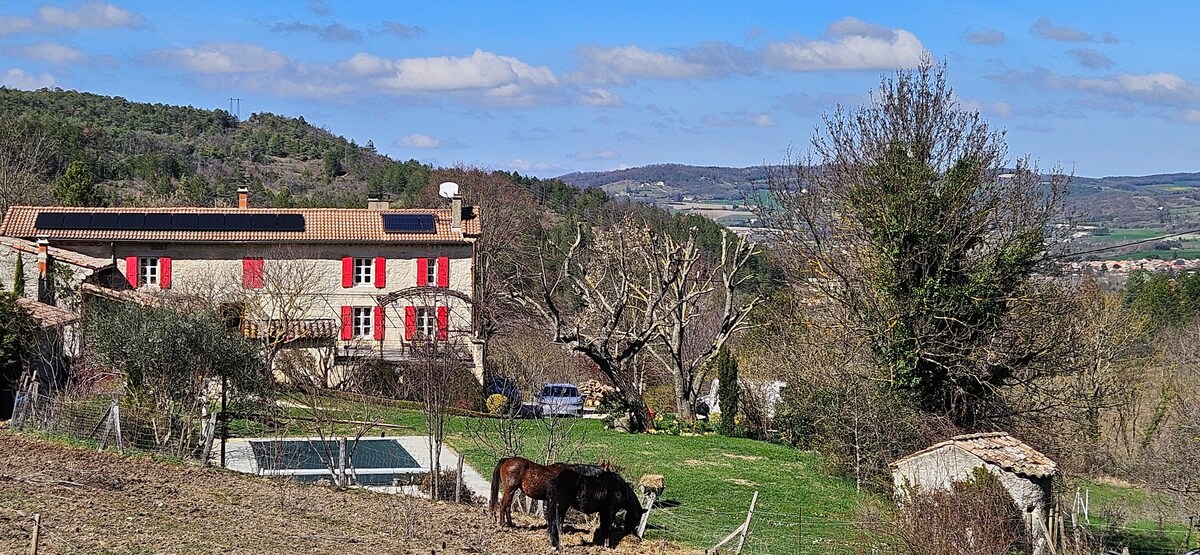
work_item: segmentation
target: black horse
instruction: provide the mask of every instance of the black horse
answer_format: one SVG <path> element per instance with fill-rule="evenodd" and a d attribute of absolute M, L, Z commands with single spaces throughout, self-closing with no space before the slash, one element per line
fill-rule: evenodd
<path fill-rule="evenodd" d="M 611 528 L 617 512 L 624 510 L 624 536 L 635 532 L 644 511 L 632 488 L 620 475 L 610 471 L 606 471 L 597 476 L 585 476 L 569 468 L 559 473 L 550 483 L 547 489 L 547 504 L 546 515 L 551 546 L 560 548 L 559 536 L 566 513 L 571 507 L 588 514 L 599 513 L 600 522 L 593 539 L 593 544 L 614 547 L 621 536 L 613 538 Z"/>

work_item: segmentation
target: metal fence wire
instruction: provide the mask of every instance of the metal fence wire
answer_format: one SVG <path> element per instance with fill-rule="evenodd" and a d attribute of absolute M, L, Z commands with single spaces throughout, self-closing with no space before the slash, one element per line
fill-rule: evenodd
<path fill-rule="evenodd" d="M 43 434 L 103 447 L 111 446 L 121 450 L 129 449 L 185 458 L 203 458 L 212 440 L 211 419 L 198 418 L 148 409 L 119 396 L 89 395 L 85 396 L 59 395 L 53 396 L 24 394 L 17 396 L 11 426 L 18 431 Z"/>

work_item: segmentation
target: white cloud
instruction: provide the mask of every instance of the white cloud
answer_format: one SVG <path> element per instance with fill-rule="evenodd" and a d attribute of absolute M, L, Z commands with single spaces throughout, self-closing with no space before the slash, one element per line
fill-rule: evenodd
<path fill-rule="evenodd" d="M 414 38 L 425 34 L 425 28 L 417 25 L 410 25 L 393 21 L 384 21 L 382 24 L 382 32 L 390 34 L 398 38 L 405 39 Z"/>
<path fill-rule="evenodd" d="M 1130 113 L 1136 110 L 1138 104 L 1175 108 L 1169 114 L 1180 114 L 1200 104 L 1200 84 L 1189 82 L 1179 75 L 1165 72 L 1144 74 L 1123 73 L 1091 78 L 1055 73 L 1040 69 L 1030 71 L 1012 70 L 1003 74 L 988 77 L 998 82 L 1011 85 L 1025 85 L 1044 90 L 1059 90 L 1077 93 L 1085 96 L 1071 100 L 1073 105 L 1085 108 L 1108 110 Z"/>
<path fill-rule="evenodd" d="M 715 127 L 771 127 L 779 124 L 773 117 L 768 114 L 750 112 L 745 110 L 740 110 L 735 112 L 729 113 L 722 115 L 712 114 L 708 114 L 702 117 L 701 121 L 707 125 Z"/>
<path fill-rule="evenodd" d="M 277 23 L 270 29 L 275 32 L 312 34 L 324 42 L 353 42 L 361 40 L 362 32 L 350 28 L 341 23 L 333 22 L 327 25 L 311 24 L 293 22 L 291 23 Z"/>
<path fill-rule="evenodd" d="M 78 11 L 69 11 L 53 6 L 43 6 L 38 9 L 37 13 L 40 20 L 48 25 L 77 30 L 91 28 L 107 29 L 112 28 L 137 28 L 143 26 L 144 20 L 141 15 L 118 7 L 112 4 L 100 2 L 96 0 L 86 0 L 80 4 Z"/>
<path fill-rule="evenodd" d="M 40 61 L 55 65 L 62 65 L 88 62 L 88 56 L 83 52 L 60 44 L 49 42 L 40 42 L 27 45 L 6 48 L 2 50 L 12 52 L 23 57 Z"/>
<path fill-rule="evenodd" d="M 12 16 L 0 15 L 0 36 L 19 33 L 30 30 L 33 26 L 33 21 L 27 18 Z"/>
<path fill-rule="evenodd" d="M 397 92 L 422 92 L 476 90 L 490 90 L 509 95 L 516 94 L 517 90 L 504 90 L 511 85 L 519 85 L 531 87 L 549 87 L 557 84 L 557 78 L 547 66 L 534 67 L 514 58 L 477 49 L 470 57 L 448 57 L 404 58 L 387 61 L 385 65 L 388 75 L 377 78 L 374 82 L 385 89 Z"/>
<path fill-rule="evenodd" d="M 48 73 L 43 73 L 40 75 L 33 75 L 19 68 L 10 68 L 0 79 L 0 85 L 11 88 L 19 89 L 32 90 L 49 87 L 53 87 L 56 83 L 54 77 Z"/>
<path fill-rule="evenodd" d="M 1093 49 L 1073 49 L 1068 51 L 1068 55 L 1072 57 L 1080 66 L 1090 69 L 1107 69 L 1113 66 L 1114 62 L 1105 54 Z"/>
<path fill-rule="evenodd" d="M 580 93 L 577 98 L 578 103 L 589 106 L 608 107 L 618 107 L 623 106 L 623 100 L 621 96 L 602 88 L 592 88 Z"/>
<path fill-rule="evenodd" d="M 607 160 L 620 158 L 620 154 L 614 150 L 610 149 L 605 149 L 597 151 L 587 150 L 574 153 L 569 157 L 579 160 L 591 160 L 602 159 Z"/>
<path fill-rule="evenodd" d="M 563 171 L 564 167 L 560 165 L 546 162 L 533 162 L 520 159 L 515 159 L 504 165 L 510 169 L 525 172 L 540 172 Z"/>
<path fill-rule="evenodd" d="M 399 138 L 396 142 L 396 145 L 408 148 L 425 149 L 431 149 L 438 148 L 441 144 L 441 140 L 422 134 L 414 134 Z"/>
<path fill-rule="evenodd" d="M 832 40 L 798 40 L 768 43 L 763 50 L 764 61 L 768 66 L 778 69 L 797 71 L 862 70 L 895 69 L 901 67 L 911 67 L 917 65 L 925 49 L 919 39 L 911 32 L 901 29 L 891 30 L 885 37 L 881 27 L 865 23 L 855 18 L 846 18 L 829 26 L 829 34 Z"/>
<path fill-rule="evenodd" d="M 290 60 L 279 53 L 254 44 L 235 42 L 209 42 L 198 48 L 176 48 L 156 50 L 146 54 L 145 58 L 148 62 L 179 68 L 191 72 L 206 75 L 221 75 L 277 72 L 291 65 Z"/>
<path fill-rule="evenodd" d="M 1192 123 L 1200 123 L 1200 110 L 1196 109 L 1190 109 L 1185 111 L 1183 117 L 1185 121 Z"/>
<path fill-rule="evenodd" d="M 676 49 L 673 53 L 653 52 L 634 45 L 606 48 L 587 46 L 577 48 L 576 55 L 579 60 L 578 80 L 610 84 L 625 84 L 640 79 L 663 79 L 668 80 L 721 78 L 732 75 L 754 73 L 759 64 L 754 53 L 728 43 L 708 41 L 692 48 Z"/>

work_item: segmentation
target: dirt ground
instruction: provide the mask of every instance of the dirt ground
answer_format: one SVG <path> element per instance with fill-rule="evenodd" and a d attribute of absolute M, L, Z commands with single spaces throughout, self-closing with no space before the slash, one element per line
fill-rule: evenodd
<path fill-rule="evenodd" d="M 222 553 L 251 554 L 276 553 L 297 554 L 508 554 L 550 553 L 543 521 L 522 515 L 516 529 L 502 529 L 493 524 L 484 507 L 440 503 L 361 490 L 335 491 L 326 487 L 300 485 L 204 467 L 129 457 L 20 436 L 0 429 L 0 553 L 28 553 L 35 514 L 41 514 L 41 554 L 173 554 Z M 564 537 L 564 553 L 580 554 L 623 553 L 697 553 L 664 543 L 627 538 L 613 551 L 581 543 L 591 539 L 591 531 L 582 528 Z"/>

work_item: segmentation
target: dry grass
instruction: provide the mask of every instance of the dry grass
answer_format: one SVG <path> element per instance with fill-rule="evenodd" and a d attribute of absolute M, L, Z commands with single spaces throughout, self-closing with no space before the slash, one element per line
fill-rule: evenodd
<path fill-rule="evenodd" d="M 42 514 L 42 553 L 58 554 L 135 553 L 175 554 L 190 553 L 318 553 L 341 554 L 420 553 L 523 554 L 549 550 L 542 522 L 529 518 L 516 530 L 499 529 L 482 508 L 440 503 L 357 490 L 337 491 L 317 486 L 305 486 L 197 466 L 128 457 L 24 437 L 0 429 L 0 553 L 27 553 L 33 514 Z M 672 545 L 627 538 L 615 553 L 692 553 Z M 572 553 L 613 553 L 603 548 L 579 545 L 592 534 L 581 529 L 565 537 L 566 550 Z"/>

